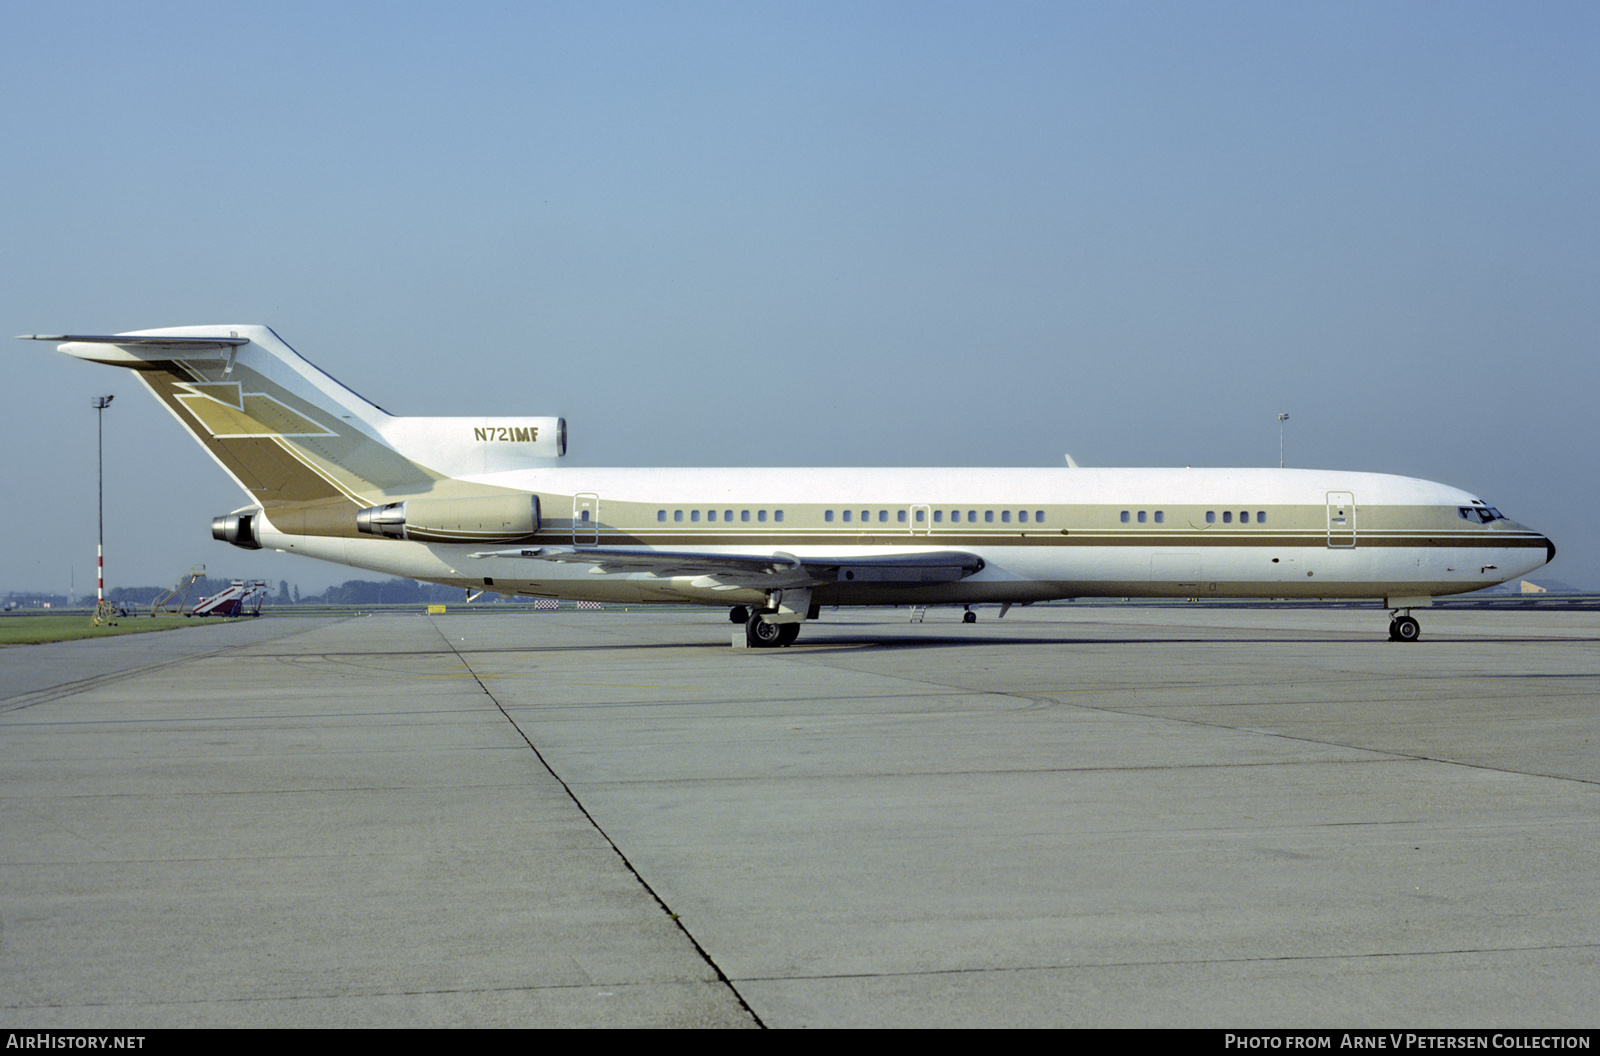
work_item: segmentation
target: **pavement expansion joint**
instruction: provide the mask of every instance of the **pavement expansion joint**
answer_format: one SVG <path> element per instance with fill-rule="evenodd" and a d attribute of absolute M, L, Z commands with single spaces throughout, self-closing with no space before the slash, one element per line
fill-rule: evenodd
<path fill-rule="evenodd" d="M 466 667 L 485 695 L 524 741 L 542 766 L 561 787 L 586 820 L 611 849 L 622 864 L 667 916 L 722 983 L 757 1025 L 765 1026 L 756 1012 L 739 992 L 731 980 L 684 924 L 679 914 L 673 911 L 642 875 L 591 813 L 564 778 L 553 769 L 533 741 L 510 714 L 472 667 L 468 658 L 455 648 L 456 644 L 441 631 L 441 637 Z"/>

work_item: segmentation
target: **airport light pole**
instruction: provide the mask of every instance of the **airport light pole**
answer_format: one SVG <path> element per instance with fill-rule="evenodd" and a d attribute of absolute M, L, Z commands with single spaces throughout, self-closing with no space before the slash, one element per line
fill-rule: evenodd
<path fill-rule="evenodd" d="M 1284 468 L 1284 427 L 1283 423 L 1289 419 L 1290 415 L 1286 413 L 1278 413 L 1277 418 L 1280 424 L 1280 468 Z"/>
<path fill-rule="evenodd" d="M 97 604 L 93 622 L 97 626 L 110 617 L 104 595 L 103 552 L 103 412 L 111 403 L 115 396 L 107 395 L 94 398 L 91 404 L 97 412 L 97 456 L 98 464 L 97 487 L 98 522 L 97 557 Z"/>

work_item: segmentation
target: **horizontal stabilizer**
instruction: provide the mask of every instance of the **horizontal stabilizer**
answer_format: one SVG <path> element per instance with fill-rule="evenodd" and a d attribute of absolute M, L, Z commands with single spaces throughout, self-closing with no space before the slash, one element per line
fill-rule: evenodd
<path fill-rule="evenodd" d="M 229 327 L 221 333 L 208 333 L 209 327 L 192 327 L 190 333 L 170 333 L 154 332 L 113 335 L 71 334 L 49 334 L 19 335 L 18 339 L 56 342 L 58 351 L 76 358 L 111 365 L 144 369 L 153 364 L 171 360 L 205 360 L 226 355 L 231 363 L 242 347 L 251 344 L 252 339 Z"/>
<path fill-rule="evenodd" d="M 250 339 L 236 336 L 199 336 L 177 337 L 153 335 L 18 335 L 17 339 L 47 341 L 63 343 L 85 343 L 171 347 L 177 349 L 193 350 L 243 346 L 250 343 Z"/>

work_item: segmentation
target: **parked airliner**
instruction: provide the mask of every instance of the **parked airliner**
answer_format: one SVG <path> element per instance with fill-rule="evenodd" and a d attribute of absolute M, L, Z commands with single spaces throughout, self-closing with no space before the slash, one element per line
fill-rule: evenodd
<path fill-rule="evenodd" d="M 214 537 L 247 549 L 268 548 L 479 592 L 609 602 L 673 602 L 727 606 L 753 646 L 788 645 L 822 605 L 1018 604 L 1077 597 L 1372 598 L 1390 610 L 1390 638 L 1410 642 L 1420 633 L 1412 608 L 1526 575 L 1554 557 L 1554 544 L 1468 492 L 1422 480 L 1376 473 L 1286 469 L 598 469 L 562 467 L 567 428 L 560 418 L 441 418 L 392 416 L 309 363 L 265 325 L 224 325 L 147 330 L 115 335 L 26 335 L 82 359 L 129 368 L 247 494 L 249 504 L 213 521 Z"/>

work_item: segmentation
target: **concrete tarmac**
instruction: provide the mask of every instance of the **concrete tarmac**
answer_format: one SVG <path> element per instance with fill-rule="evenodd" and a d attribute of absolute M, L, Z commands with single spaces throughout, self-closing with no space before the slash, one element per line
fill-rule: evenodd
<path fill-rule="evenodd" d="M 122 639 L 0 650 L 0 1019 L 9 1029 L 201 1026 L 817 1026 L 1594 1027 L 1600 1000 L 1600 613 L 1424 611 L 1421 643 L 1388 643 L 1378 610 L 1035 607 L 963 626 L 949 609 L 910 625 L 904 609 L 826 614 L 786 650 L 730 649 L 731 626 L 720 610 L 270 619 Z"/>

